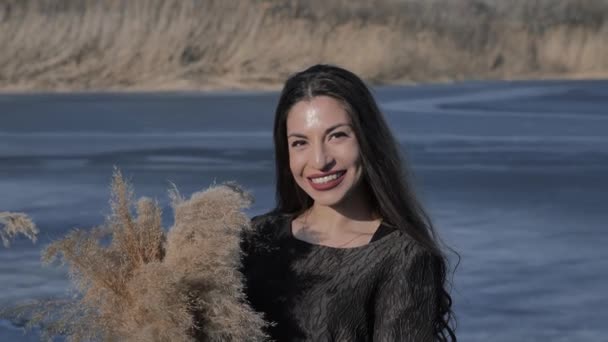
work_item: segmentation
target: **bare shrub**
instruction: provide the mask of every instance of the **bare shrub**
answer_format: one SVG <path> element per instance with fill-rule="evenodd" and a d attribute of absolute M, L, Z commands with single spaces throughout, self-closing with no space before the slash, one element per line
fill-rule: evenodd
<path fill-rule="evenodd" d="M 60 334 L 72 341 L 263 341 L 266 337 L 262 330 L 265 323 L 260 315 L 248 306 L 244 297 L 242 275 L 239 271 L 241 257 L 239 244 L 242 229 L 250 229 L 248 217 L 241 210 L 250 204 L 249 196 L 233 184 L 215 186 L 184 199 L 173 190 L 174 225 L 165 233 L 161 224 L 161 210 L 158 203 L 144 197 L 133 206 L 133 189 L 116 170 L 112 183 L 111 214 L 104 225 L 88 230 L 77 229 L 47 247 L 43 254 L 43 262 L 50 263 L 58 259 L 68 267 L 76 295 L 75 300 L 49 301 L 24 305 L 21 312 L 34 311 L 32 323 L 41 325 L 47 338 Z"/>

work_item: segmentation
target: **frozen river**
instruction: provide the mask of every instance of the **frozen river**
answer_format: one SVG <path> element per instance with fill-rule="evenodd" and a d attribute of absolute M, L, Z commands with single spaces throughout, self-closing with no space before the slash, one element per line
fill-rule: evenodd
<path fill-rule="evenodd" d="M 458 323 L 457 335 L 461 341 L 608 341 L 608 295 L 608 203 L 608 81 L 479 82 L 403 87 L 380 87 L 374 92 L 405 152 L 420 195 L 444 240 L 462 256 L 454 280 L 453 296 Z M 109 184 L 114 164 L 130 178 L 138 196 L 151 196 L 167 206 L 169 182 L 175 183 L 184 194 L 205 188 L 215 181 L 235 180 L 253 192 L 256 201 L 249 214 L 265 212 L 274 205 L 273 160 L 271 129 L 277 93 L 179 93 L 171 94 L 70 94 L 0 95 L 0 210 L 23 211 L 32 216 L 42 232 L 36 246 L 19 238 L 10 249 L 0 248 L 0 305 L 13 305 L 29 298 L 65 295 L 68 288 L 67 276 L 60 269 L 40 267 L 40 249 L 73 228 L 98 225 L 109 212 Z M 18 325 L 0 320 L 0 340 L 38 341 L 36 334 L 23 335 Z M 165 221 L 170 225 L 171 211 L 165 209 Z"/>

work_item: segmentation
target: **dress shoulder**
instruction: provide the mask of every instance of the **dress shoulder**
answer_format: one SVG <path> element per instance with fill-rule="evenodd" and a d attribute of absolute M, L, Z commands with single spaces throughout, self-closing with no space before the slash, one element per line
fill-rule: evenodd
<path fill-rule="evenodd" d="M 406 280 L 418 279 L 413 283 L 418 283 L 419 277 L 426 273 L 435 273 L 437 268 L 441 263 L 441 257 L 419 242 L 403 234 L 401 235 L 403 241 L 399 244 L 401 248 L 395 248 L 392 252 L 392 269 L 397 271 L 396 275 L 406 278 Z"/>
<path fill-rule="evenodd" d="M 275 212 L 270 212 L 264 214 L 258 215 L 251 218 L 251 228 L 244 233 L 242 240 L 243 251 L 246 253 L 268 251 L 277 245 L 276 243 L 282 233 L 285 222 L 286 216 Z"/>
<path fill-rule="evenodd" d="M 280 219 L 285 216 L 272 211 L 264 214 L 257 215 L 251 218 L 251 223 L 253 230 L 258 230 L 267 228 L 269 226 L 275 225 Z"/>

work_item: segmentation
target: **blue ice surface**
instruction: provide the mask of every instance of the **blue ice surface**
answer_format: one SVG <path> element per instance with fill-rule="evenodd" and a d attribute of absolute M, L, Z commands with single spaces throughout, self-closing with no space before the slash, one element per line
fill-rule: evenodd
<path fill-rule="evenodd" d="M 452 293 L 460 341 L 601 341 L 608 333 L 603 317 L 607 317 L 608 259 L 608 208 L 604 202 L 608 187 L 608 81 L 534 81 L 530 82 L 468 82 L 438 85 L 380 87 L 373 90 L 392 130 L 401 145 L 417 191 L 444 241 L 460 254 L 460 264 L 454 276 Z M 65 295 L 70 287 L 64 269 L 40 266 L 40 249 L 74 227 L 85 228 L 100 224 L 108 213 L 109 183 L 114 166 L 118 166 L 134 185 L 137 195 L 157 198 L 164 208 L 166 227 L 172 221 L 166 190 L 174 183 L 184 195 L 224 181 L 235 180 L 252 192 L 257 200 L 247 212 L 251 216 L 271 209 L 274 202 L 274 166 L 271 127 L 278 93 L 176 93 L 132 94 L 110 93 L 0 95 L 0 209 L 30 213 L 42 232 L 36 245 L 18 238 L 9 249 L 0 249 L 0 305 L 14 305 L 28 299 Z M 0 321 L 0 341 L 37 341 L 36 332 L 24 336 L 19 325 Z M 448 252 L 453 264 L 458 257 Z"/>

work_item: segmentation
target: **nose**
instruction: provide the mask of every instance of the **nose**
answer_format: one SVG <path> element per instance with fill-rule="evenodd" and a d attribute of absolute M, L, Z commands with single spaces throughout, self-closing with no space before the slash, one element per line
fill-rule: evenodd
<path fill-rule="evenodd" d="M 333 165 L 334 160 L 330 154 L 327 150 L 324 144 L 318 144 L 314 149 L 312 161 L 313 163 L 313 167 L 319 170 L 324 171 L 331 168 Z"/>

